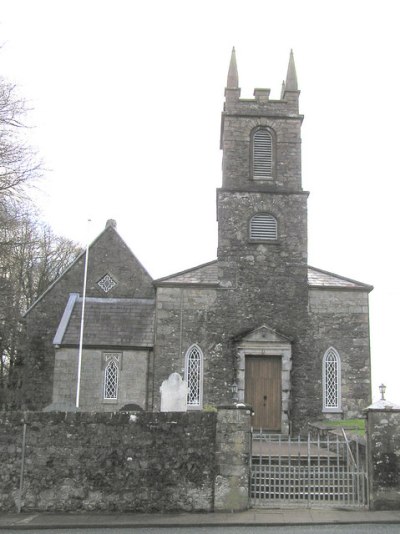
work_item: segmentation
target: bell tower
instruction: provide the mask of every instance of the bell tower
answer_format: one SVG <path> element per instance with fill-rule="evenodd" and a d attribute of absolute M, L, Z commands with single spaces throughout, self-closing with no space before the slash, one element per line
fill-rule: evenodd
<path fill-rule="evenodd" d="M 243 310 L 242 318 L 248 317 L 249 329 L 265 323 L 286 335 L 293 335 L 297 327 L 292 315 L 297 311 L 302 317 L 307 307 L 307 193 L 302 190 L 301 175 L 301 125 L 304 117 L 299 113 L 299 93 L 294 58 L 291 51 L 286 78 L 279 101 L 270 99 L 270 89 L 255 88 L 254 99 L 241 99 L 235 49 L 233 49 L 228 74 L 221 128 L 221 147 L 223 151 L 223 171 L 222 186 L 217 192 L 218 234 L 218 260 L 220 285 L 227 290 L 237 288 L 237 305 Z"/>
<path fill-rule="evenodd" d="M 255 88 L 254 93 L 255 99 L 240 99 L 240 92 L 235 50 L 233 48 L 228 75 L 221 129 L 221 147 L 223 151 L 223 188 L 270 191 L 301 191 L 301 143 L 300 130 L 303 118 L 299 113 L 299 93 L 293 51 L 290 56 L 286 80 L 282 85 L 281 100 L 270 100 L 270 89 Z"/>

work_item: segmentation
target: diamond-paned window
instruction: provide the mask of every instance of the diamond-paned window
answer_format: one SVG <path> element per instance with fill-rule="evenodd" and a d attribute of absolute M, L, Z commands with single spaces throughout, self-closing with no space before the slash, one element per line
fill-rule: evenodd
<path fill-rule="evenodd" d="M 106 274 L 97 282 L 98 286 L 106 293 L 108 293 L 111 289 L 117 285 L 117 282 L 109 275 L 111 274 Z"/>
<path fill-rule="evenodd" d="M 329 348 L 327 352 L 325 353 L 323 361 L 323 372 L 324 394 L 324 409 L 329 410 L 340 410 L 340 356 L 334 348 Z"/>
<path fill-rule="evenodd" d="M 187 404 L 189 408 L 201 408 L 202 400 L 202 354 L 201 349 L 196 345 L 192 345 L 189 349 L 186 355 L 185 376 L 188 387 Z"/>
<path fill-rule="evenodd" d="M 104 356 L 106 363 L 104 374 L 104 399 L 117 399 L 118 389 L 119 369 L 120 357 L 120 353 L 105 353 Z"/>

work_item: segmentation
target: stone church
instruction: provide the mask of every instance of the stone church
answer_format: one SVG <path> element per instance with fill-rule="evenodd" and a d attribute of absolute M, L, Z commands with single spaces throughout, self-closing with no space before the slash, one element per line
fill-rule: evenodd
<path fill-rule="evenodd" d="M 301 164 L 301 128 L 303 117 L 299 112 L 299 93 L 295 65 L 292 52 L 280 100 L 271 100 L 269 89 L 254 89 L 254 99 L 241 99 L 235 53 L 233 49 L 229 68 L 221 126 L 221 148 L 223 152 L 222 185 L 217 191 L 218 247 L 216 260 L 154 281 L 117 232 L 115 221 L 110 221 L 88 249 L 86 299 L 82 297 L 86 251 L 62 274 L 25 314 L 26 347 L 22 382 L 23 406 L 28 409 L 55 409 L 76 404 L 78 372 L 80 366 L 79 409 L 83 411 L 117 411 L 123 409 L 160 410 L 160 385 L 173 373 L 179 373 L 187 384 L 187 410 L 203 410 L 220 404 L 247 403 L 253 407 L 253 425 L 274 432 L 288 433 L 302 428 L 307 422 L 329 418 L 357 417 L 371 401 L 371 386 L 368 296 L 372 286 L 307 265 L 307 192 L 302 189 Z M 85 310 L 83 336 L 81 341 L 82 306 Z"/>

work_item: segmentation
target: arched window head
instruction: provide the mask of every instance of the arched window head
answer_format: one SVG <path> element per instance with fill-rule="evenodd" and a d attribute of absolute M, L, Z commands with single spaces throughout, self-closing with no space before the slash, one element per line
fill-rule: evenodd
<path fill-rule="evenodd" d="M 259 240 L 276 240 L 278 236 L 277 233 L 277 220 L 273 215 L 265 213 L 261 213 L 253 216 L 250 221 L 250 239 Z"/>
<path fill-rule="evenodd" d="M 104 353 L 105 364 L 106 363 L 104 371 L 104 399 L 107 400 L 117 399 L 118 395 L 119 370 L 120 360 L 120 353 Z"/>
<path fill-rule="evenodd" d="M 252 136 L 252 175 L 254 180 L 269 180 L 273 179 L 274 169 L 274 141 L 272 133 L 267 128 L 260 128 L 255 131 Z"/>
<path fill-rule="evenodd" d="M 185 379 L 188 387 L 187 404 L 188 409 L 202 409 L 203 385 L 203 353 L 198 345 L 194 344 L 187 350 L 185 358 Z"/>
<path fill-rule="evenodd" d="M 341 366 L 340 357 L 337 351 L 331 346 L 324 355 L 323 360 L 323 409 L 326 413 L 330 411 L 335 412 L 341 411 Z"/>

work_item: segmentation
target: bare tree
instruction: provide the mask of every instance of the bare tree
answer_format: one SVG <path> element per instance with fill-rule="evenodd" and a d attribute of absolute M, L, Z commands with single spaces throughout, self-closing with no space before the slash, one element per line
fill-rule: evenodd
<path fill-rule="evenodd" d="M 32 183 L 40 174 L 40 163 L 37 162 L 36 155 L 30 146 L 23 140 L 22 131 L 26 126 L 23 121 L 27 111 L 25 101 L 18 97 L 15 85 L 8 83 L 0 76 L 0 197 L 21 195 L 24 188 L 28 183 Z"/>
<path fill-rule="evenodd" d="M 18 362 L 21 330 L 20 318 L 23 314 L 36 299 L 61 273 L 75 258 L 80 251 L 77 245 L 69 240 L 55 235 L 49 227 L 40 223 L 32 211 L 23 211 L 21 203 L 3 202 L 0 206 L 0 359 L 0 399 L 5 397 L 5 391 L 12 380 L 13 370 Z"/>
<path fill-rule="evenodd" d="M 78 246 L 70 240 L 55 235 L 48 226 L 40 223 L 36 213 L 26 194 L 27 187 L 32 184 L 39 175 L 41 169 L 35 153 L 25 140 L 27 127 L 24 121 L 28 111 L 24 100 L 19 97 L 16 86 L 0 77 L 0 407 L 4 400 L 4 393 L 12 379 L 14 368 L 18 361 L 21 332 L 21 316 L 34 301 L 60 274 L 78 253 Z"/>

